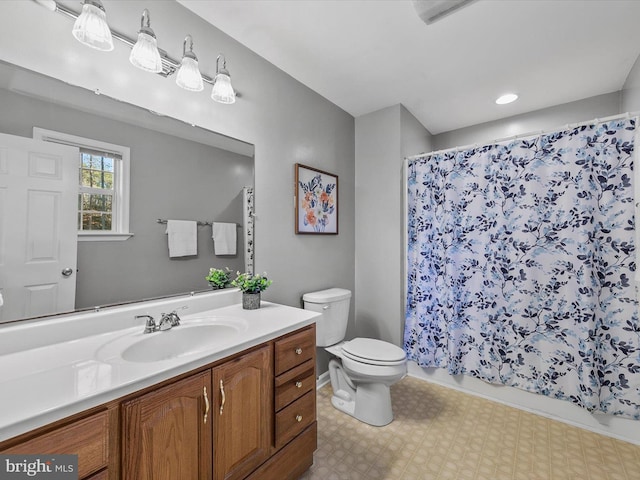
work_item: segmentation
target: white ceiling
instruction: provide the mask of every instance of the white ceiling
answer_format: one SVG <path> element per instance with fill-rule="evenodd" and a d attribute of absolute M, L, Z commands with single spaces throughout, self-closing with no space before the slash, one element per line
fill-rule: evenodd
<path fill-rule="evenodd" d="M 419 19 L 410 0 L 177 0 L 192 11 L 355 117 L 401 103 L 433 134 L 620 90 L 640 52 L 640 0 L 480 0 L 428 26 Z M 507 106 L 494 105 L 495 98 L 508 90 L 519 94 L 520 100 Z M 233 78 L 232 59 L 227 60 Z"/>

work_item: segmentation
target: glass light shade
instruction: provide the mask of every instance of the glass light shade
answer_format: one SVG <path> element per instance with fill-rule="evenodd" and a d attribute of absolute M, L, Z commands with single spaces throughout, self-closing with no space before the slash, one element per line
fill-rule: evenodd
<path fill-rule="evenodd" d="M 130 62 L 135 66 L 143 70 L 154 73 L 158 73 L 162 71 L 162 61 L 157 46 L 157 40 L 153 35 L 142 29 L 138 35 L 138 39 L 131 51 L 130 58 Z"/>
<path fill-rule="evenodd" d="M 230 77 L 229 75 L 222 73 L 218 73 L 215 77 L 212 92 L 211 98 L 216 101 L 220 103 L 227 104 L 233 104 L 236 99 L 235 92 L 232 87 Z"/>
<path fill-rule="evenodd" d="M 195 58 L 185 55 L 182 59 L 181 65 L 176 78 L 176 84 L 185 90 L 194 91 L 202 91 L 204 88 L 203 80 L 198 67 L 198 62 Z"/>
<path fill-rule="evenodd" d="M 103 51 L 110 51 L 114 49 L 112 37 L 109 27 L 106 21 L 106 15 L 104 10 L 99 7 L 100 3 L 89 2 L 85 2 L 82 7 L 82 11 L 75 22 L 72 31 L 73 36 L 81 43 L 92 48 Z"/>

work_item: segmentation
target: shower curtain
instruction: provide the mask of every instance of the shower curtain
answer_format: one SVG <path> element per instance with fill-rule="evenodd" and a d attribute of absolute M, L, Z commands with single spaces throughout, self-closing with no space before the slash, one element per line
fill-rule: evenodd
<path fill-rule="evenodd" d="M 633 153 L 637 118 L 629 118 L 584 125 L 534 137 L 511 140 L 473 148 L 419 156 L 408 162 L 408 189 L 407 302 L 404 346 L 409 358 L 423 367 L 446 367 L 451 374 L 466 374 L 491 382 L 570 401 L 586 409 L 640 419 L 640 326 L 634 281 L 636 265 L 635 242 Z"/>

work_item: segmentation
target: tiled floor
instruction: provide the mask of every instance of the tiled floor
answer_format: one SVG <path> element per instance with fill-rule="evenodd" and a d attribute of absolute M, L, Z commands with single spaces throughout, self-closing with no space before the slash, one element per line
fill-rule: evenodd
<path fill-rule="evenodd" d="M 334 408 L 330 403 L 331 387 L 327 385 L 318 391 L 318 445 L 313 466 L 300 480 L 384 479 L 388 480 L 449 479 L 505 480 L 509 479 L 542 480 L 640 480 L 640 446 L 603 436 L 513 408 L 413 378 L 407 377 L 391 388 L 395 420 L 385 427 L 373 427 L 360 422 Z"/>

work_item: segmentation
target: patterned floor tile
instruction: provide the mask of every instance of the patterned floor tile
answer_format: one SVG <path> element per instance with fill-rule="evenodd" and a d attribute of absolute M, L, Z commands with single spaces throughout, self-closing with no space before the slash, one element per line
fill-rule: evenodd
<path fill-rule="evenodd" d="M 373 427 L 358 421 L 331 406 L 331 386 L 327 385 L 318 391 L 317 411 L 318 423 L 318 449 L 314 456 L 314 465 L 299 480 L 573 480 L 640 480 L 640 446 L 603 436 L 497 403 L 407 376 L 391 388 L 395 421 L 384 427 Z"/>

